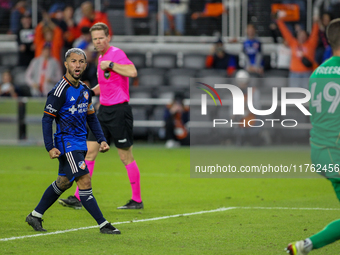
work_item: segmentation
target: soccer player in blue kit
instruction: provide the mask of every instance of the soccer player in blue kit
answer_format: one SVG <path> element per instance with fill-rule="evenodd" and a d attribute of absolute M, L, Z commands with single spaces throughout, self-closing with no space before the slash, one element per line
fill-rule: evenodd
<path fill-rule="evenodd" d="M 100 232 L 106 234 L 120 234 L 120 231 L 111 225 L 104 217 L 92 193 L 91 178 L 85 162 L 85 156 L 87 151 L 86 138 L 87 133 L 86 122 L 94 134 L 100 146 L 100 152 L 106 152 L 110 148 L 106 141 L 92 105 L 90 89 L 84 83 L 79 80 L 86 67 L 86 55 L 84 51 L 78 48 L 72 48 L 66 52 L 64 64 L 66 68 L 66 73 L 62 78 L 49 93 L 47 99 L 42 120 L 43 134 L 45 146 L 51 159 L 58 158 L 59 162 L 59 173 L 57 179 L 46 190 L 37 206 L 26 218 L 26 222 L 37 231 L 46 231 L 42 226 L 42 217 L 45 212 L 59 197 L 63 192 L 72 186 L 74 180 L 79 188 L 79 193 L 82 204 L 85 208 L 97 222 L 100 228 Z M 54 120 L 57 126 L 53 144 L 52 131 L 52 126 Z"/>

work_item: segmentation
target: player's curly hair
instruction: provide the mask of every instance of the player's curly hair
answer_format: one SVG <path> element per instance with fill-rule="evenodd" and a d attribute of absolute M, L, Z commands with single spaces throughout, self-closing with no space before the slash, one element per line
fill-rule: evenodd
<path fill-rule="evenodd" d="M 339 18 L 332 20 L 327 27 L 326 31 L 326 35 L 329 42 L 333 50 L 335 49 L 339 49 L 340 47 L 340 35 L 339 37 L 340 29 L 340 18 Z"/>
<path fill-rule="evenodd" d="M 65 54 L 65 60 L 70 57 L 71 53 L 75 53 L 79 55 L 83 55 L 86 61 L 87 57 L 86 54 L 82 49 L 78 48 L 72 48 L 68 50 Z"/>

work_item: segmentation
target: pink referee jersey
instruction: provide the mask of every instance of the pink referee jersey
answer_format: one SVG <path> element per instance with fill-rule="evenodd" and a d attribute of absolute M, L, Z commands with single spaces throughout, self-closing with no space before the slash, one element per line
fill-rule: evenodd
<path fill-rule="evenodd" d="M 98 68 L 97 66 L 98 81 L 100 88 L 100 95 L 99 97 L 101 105 L 108 106 L 122 103 L 129 102 L 129 77 L 124 76 L 117 73 L 111 70 L 101 70 L 100 65 L 101 61 L 109 60 L 115 63 L 124 65 L 133 64 L 127 57 L 125 53 L 121 49 L 111 46 L 104 55 L 100 55 L 98 59 Z"/>

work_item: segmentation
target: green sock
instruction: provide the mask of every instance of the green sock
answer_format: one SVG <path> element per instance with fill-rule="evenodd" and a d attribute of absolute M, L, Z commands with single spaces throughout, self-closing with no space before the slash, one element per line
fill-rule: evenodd
<path fill-rule="evenodd" d="M 340 220 L 335 220 L 329 224 L 321 231 L 310 237 L 310 241 L 311 240 L 313 245 L 313 249 L 317 249 L 327 245 L 336 241 L 340 239 Z"/>

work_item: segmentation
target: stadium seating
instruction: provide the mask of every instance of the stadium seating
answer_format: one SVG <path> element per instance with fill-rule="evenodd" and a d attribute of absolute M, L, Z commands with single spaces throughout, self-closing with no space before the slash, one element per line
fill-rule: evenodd
<path fill-rule="evenodd" d="M 153 120 L 162 121 L 165 104 L 173 98 L 175 92 L 179 91 L 184 93 L 186 98 L 190 98 L 200 102 L 201 90 L 197 90 L 197 93 L 193 92 L 190 97 L 190 82 L 195 83 L 198 81 L 214 86 L 214 84 L 236 84 L 234 79 L 228 77 L 225 70 L 207 69 L 205 65 L 206 59 L 206 54 L 202 51 L 193 51 L 191 48 L 190 53 L 183 50 L 175 53 L 170 46 L 169 51 L 162 51 L 158 49 L 153 50 L 148 48 L 134 51 L 128 48 L 127 53 L 128 58 L 133 62 L 137 69 L 138 73 L 138 77 L 134 79 L 130 78 L 130 93 L 131 99 L 144 98 L 142 99 L 155 98 L 164 99 L 164 105 L 152 105 L 132 104 L 135 116 L 135 120 L 141 120 L 146 121 Z M 280 98 L 280 88 L 288 86 L 288 70 L 275 69 L 272 63 L 272 54 L 267 51 L 264 55 L 264 73 L 262 77 L 251 75 L 251 82 L 248 86 L 256 86 L 259 90 L 261 94 L 261 100 L 269 103 L 272 99 L 272 88 L 277 86 L 279 100 Z M 13 76 L 13 82 L 18 88 L 19 95 L 24 96 L 30 96 L 30 89 L 27 85 L 24 76 L 25 68 L 17 66 L 18 57 L 16 52 L 3 52 L 0 57 L 0 72 L 6 69 L 10 69 Z M 309 128 L 296 130 L 287 128 L 283 129 L 279 127 L 270 130 L 271 134 L 277 136 L 280 142 L 285 141 L 287 137 L 302 137 L 301 140 L 308 136 Z M 143 136 L 158 135 L 159 126 L 150 128 L 148 122 L 139 122 L 139 126 L 136 127 L 136 136 Z M 223 107 L 208 107 L 208 118 L 223 118 L 228 119 L 230 114 L 228 106 L 223 105 Z M 290 116 L 283 117 L 297 119 L 299 123 L 308 123 L 308 118 L 300 114 L 298 109 L 290 111 L 289 107 Z M 223 102 L 227 102 L 227 98 L 230 99 L 230 92 L 218 90 Z M 113 27 L 115 34 L 126 33 L 125 23 L 120 25 L 121 32 Z M 223 135 L 228 138 L 231 133 L 227 130 L 219 129 L 216 134 Z M 109 15 L 111 24 L 115 22 L 122 13 L 115 15 Z M 193 115 L 201 116 L 199 107 L 193 107 Z M 273 114 L 273 118 L 277 118 L 282 119 L 279 107 L 277 111 Z M 196 135 L 201 135 L 207 132 L 202 129 Z M 266 104 L 261 108 L 268 109 L 268 105 Z M 115 13 L 111 9 L 107 12 Z"/>
<path fill-rule="evenodd" d="M 111 9 L 107 10 L 107 16 L 111 26 L 112 30 L 115 35 L 125 35 L 126 33 L 126 23 L 125 12 L 124 10 L 114 9 Z M 114 2 L 116 1 L 111 1 Z"/>
<path fill-rule="evenodd" d="M 278 88 L 282 87 L 286 87 L 288 84 L 288 75 L 289 71 L 288 70 L 284 70 L 272 69 L 264 72 L 263 78 L 260 78 L 262 86 L 263 87 L 271 88 L 274 87 L 278 87 Z"/>
<path fill-rule="evenodd" d="M 138 76 L 150 74 L 156 74 L 165 75 L 166 71 L 165 69 L 161 68 L 140 68 L 142 69 L 138 69 Z"/>
<path fill-rule="evenodd" d="M 166 74 L 168 78 L 172 76 L 181 75 L 187 75 L 192 77 L 196 77 L 195 76 L 197 72 L 198 71 L 194 69 L 182 68 L 174 68 L 176 69 L 172 69 L 168 70 Z"/>
<path fill-rule="evenodd" d="M 26 67 L 20 66 L 15 66 L 11 71 L 11 72 L 13 79 L 13 84 L 16 86 L 17 90 L 19 96 L 26 96 L 30 97 L 31 95 L 31 90 L 26 81 L 25 77 Z"/>
<path fill-rule="evenodd" d="M 205 76 L 200 79 L 201 82 L 211 85 L 218 84 L 225 84 L 230 83 L 230 79 L 228 79 L 224 76 Z"/>
<path fill-rule="evenodd" d="M 165 99 L 172 99 L 174 98 L 174 94 L 176 94 L 172 91 L 168 92 L 163 92 L 159 93 L 158 98 Z"/>
<path fill-rule="evenodd" d="M 204 69 L 206 66 L 206 55 L 200 54 L 195 54 L 191 53 L 193 54 L 184 54 L 183 57 L 183 68 L 201 69 Z"/>
<path fill-rule="evenodd" d="M 27 85 L 25 77 L 26 67 L 19 66 L 15 66 L 11 71 L 11 72 L 13 79 L 13 83 L 18 86 L 25 85 Z"/>
<path fill-rule="evenodd" d="M 225 70 L 215 69 L 202 69 L 197 72 L 197 77 L 215 76 L 223 77 L 222 76 L 226 77 L 227 75 L 226 71 Z"/>
<path fill-rule="evenodd" d="M 135 53 L 131 54 L 132 53 L 128 54 L 127 55 L 128 59 L 134 64 L 137 69 L 144 68 L 146 67 L 146 58 L 145 54 L 141 53 Z"/>
<path fill-rule="evenodd" d="M 133 105 L 132 110 L 134 121 L 145 121 L 147 118 L 146 114 L 145 107 L 141 106 L 134 106 Z M 142 137 L 146 137 L 148 132 L 147 127 L 139 126 L 134 126 L 133 132 L 134 130 L 134 136 Z"/>
<path fill-rule="evenodd" d="M 139 86 L 144 87 L 157 87 L 165 84 L 165 82 L 164 75 L 156 73 L 152 74 L 149 74 L 139 75 Z"/>
<path fill-rule="evenodd" d="M 18 53 L 16 52 L 6 52 L 1 54 L 1 61 L 0 65 L 2 66 L 13 67 L 18 65 L 18 58 L 19 60 Z"/>
<path fill-rule="evenodd" d="M 281 69 L 270 69 L 272 70 L 268 70 L 264 72 L 264 77 L 285 77 L 287 78 L 289 74 L 289 70 Z"/>
<path fill-rule="evenodd" d="M 176 68 L 177 64 L 177 57 L 175 54 L 167 53 L 156 53 L 152 55 L 152 67 L 155 68 L 163 68 L 167 69 Z"/>
<path fill-rule="evenodd" d="M 169 85 L 173 87 L 184 88 L 185 90 L 185 88 L 189 89 L 190 83 L 190 77 L 191 79 L 193 77 L 190 75 L 181 74 L 183 75 L 178 75 L 170 76 L 169 79 Z"/>

